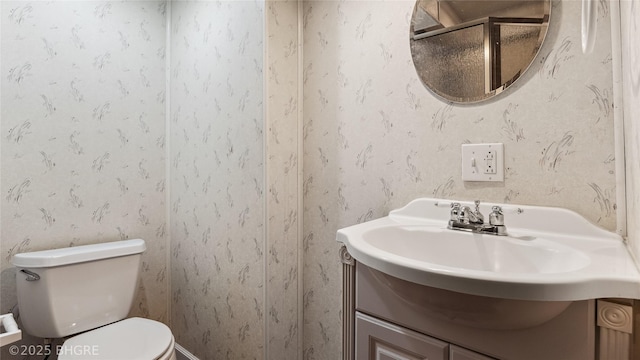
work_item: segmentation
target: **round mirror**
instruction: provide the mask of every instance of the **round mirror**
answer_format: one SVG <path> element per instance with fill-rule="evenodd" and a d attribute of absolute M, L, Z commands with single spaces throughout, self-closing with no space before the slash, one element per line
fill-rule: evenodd
<path fill-rule="evenodd" d="M 413 61 L 418 75 L 426 86 L 437 95 L 447 100 L 460 103 L 476 102 L 487 99 L 501 92 L 512 84 L 521 76 L 533 61 L 541 46 L 547 32 L 550 12 L 550 0 L 418 0 L 413 11 L 410 32 L 410 44 Z"/>

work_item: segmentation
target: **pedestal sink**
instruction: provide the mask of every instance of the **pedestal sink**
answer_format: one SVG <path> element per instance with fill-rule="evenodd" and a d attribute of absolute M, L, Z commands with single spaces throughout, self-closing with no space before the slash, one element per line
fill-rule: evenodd
<path fill-rule="evenodd" d="M 341 229 L 337 234 L 337 240 L 345 245 L 350 254 L 360 263 L 381 272 L 409 282 L 465 294 L 504 299 L 535 301 L 572 301 L 611 297 L 640 299 L 640 274 L 621 237 L 595 226 L 575 212 L 559 208 L 499 204 L 504 210 L 507 236 L 480 234 L 447 229 L 450 200 L 421 198 L 413 201 L 403 208 L 391 212 L 387 217 Z M 485 204 L 479 209 L 488 214 L 490 205 Z M 473 205 L 462 201 L 462 205 Z"/>

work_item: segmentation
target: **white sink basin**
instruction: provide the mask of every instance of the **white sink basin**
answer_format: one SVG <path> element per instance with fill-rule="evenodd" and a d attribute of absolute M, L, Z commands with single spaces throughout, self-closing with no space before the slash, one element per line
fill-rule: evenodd
<path fill-rule="evenodd" d="M 461 269 L 472 271 L 511 274 L 525 274 L 529 273 L 548 274 L 568 272 L 583 268 L 590 263 L 590 258 L 582 252 L 571 248 L 560 243 L 541 238 L 528 237 L 520 238 L 509 236 L 499 236 L 478 234 L 448 230 L 432 226 L 408 225 L 396 225 L 376 228 L 363 233 L 362 238 L 365 243 L 384 252 L 408 259 L 430 264 L 433 269 Z"/>
<path fill-rule="evenodd" d="M 468 294 L 518 300 L 569 301 L 611 297 L 640 299 L 640 274 L 620 237 L 595 226 L 579 215 L 566 209 L 498 204 L 503 206 L 508 236 L 500 236 L 472 233 L 447 229 L 450 200 L 417 199 L 401 209 L 393 211 L 387 217 L 338 230 L 337 240 L 345 244 L 350 254 L 359 262 L 392 276 L 419 284 Z M 489 203 L 480 208 L 484 214 L 489 214 Z"/>

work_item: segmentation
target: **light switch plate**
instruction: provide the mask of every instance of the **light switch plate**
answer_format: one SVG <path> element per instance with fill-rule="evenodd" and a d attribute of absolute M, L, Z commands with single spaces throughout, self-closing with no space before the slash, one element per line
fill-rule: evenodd
<path fill-rule="evenodd" d="M 502 143 L 489 143 L 485 144 L 462 144 L 462 181 L 479 181 L 500 182 L 504 181 L 504 147 Z"/>

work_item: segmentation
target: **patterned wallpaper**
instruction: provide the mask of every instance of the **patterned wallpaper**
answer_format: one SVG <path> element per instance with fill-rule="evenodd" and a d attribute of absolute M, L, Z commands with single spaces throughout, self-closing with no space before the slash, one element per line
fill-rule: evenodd
<path fill-rule="evenodd" d="M 264 3 L 244 1 L 204 2 L 172 2 L 171 48 L 170 187 L 171 278 L 172 290 L 171 307 L 172 329 L 177 341 L 200 359 L 246 359 L 263 358 L 264 316 L 272 316 L 265 313 L 264 290 L 264 226 L 263 77 L 263 50 Z"/>
<path fill-rule="evenodd" d="M 298 202 L 299 198 L 298 131 L 299 112 L 298 107 L 298 3 L 294 0 L 288 1 L 270 1 L 266 12 L 267 30 L 267 58 L 268 70 L 266 75 L 267 87 L 266 149 L 267 153 L 266 176 L 268 187 L 266 197 L 267 236 L 266 241 L 266 310 L 268 314 L 266 326 L 267 359 L 299 359 L 301 332 L 299 326 L 299 293 L 301 289 L 298 266 L 302 254 L 299 244 L 299 225 Z"/>
<path fill-rule="evenodd" d="M 580 50 L 579 2 L 554 0 L 550 33 L 534 65 L 507 93 L 480 105 L 462 106 L 441 102 L 420 84 L 412 64 L 407 40 L 413 1 L 304 1 L 304 136 L 303 215 L 297 212 L 298 159 L 297 154 L 297 3 L 290 1 L 171 2 L 171 114 L 165 114 L 165 76 L 166 6 L 163 1 L 99 2 L 1 2 L 1 182 L 2 312 L 15 303 L 15 283 L 9 259 L 17 252 L 137 237 L 147 239 L 140 293 L 132 313 L 166 321 L 170 314 L 176 340 L 200 358 L 296 358 L 301 345 L 304 359 L 336 359 L 341 356 L 341 272 L 334 235 L 338 228 L 375 218 L 422 196 L 570 207 L 610 231 L 615 227 L 615 202 L 611 63 L 608 4 L 602 1 L 595 54 L 586 57 Z M 504 142 L 506 155 L 506 181 L 502 184 L 466 184 L 460 181 L 460 143 Z M 625 97 L 638 99 L 634 46 L 625 56 L 630 67 Z M 637 29 L 637 0 L 623 1 L 627 29 Z M 630 122 L 628 154 L 631 159 L 640 159 L 638 128 Z M 638 214 L 640 199 L 631 185 L 629 214 Z M 304 252 L 304 278 L 298 278 L 298 252 Z M 298 301 L 304 304 L 304 328 L 298 329 Z M 165 181 L 165 151 L 169 152 L 171 178 Z M 637 179 L 640 171 L 629 161 L 628 178 Z M 298 243 L 297 228 L 304 219 L 303 246 Z M 637 43 L 637 30 L 629 31 L 626 44 Z M 168 289 L 166 254 L 170 256 L 171 293 Z M 628 113 L 637 114 L 636 102 L 626 101 Z M 637 238 L 637 224 L 630 219 L 630 233 Z M 304 280 L 304 297 L 298 300 L 299 281 Z M 172 130 L 165 142 L 165 117 Z M 165 205 L 165 188 L 170 191 L 170 203 Z M 171 248 L 164 246 L 171 234 Z M 304 330 L 304 344 L 297 343 Z"/>
<path fill-rule="evenodd" d="M 576 211 L 597 224 L 613 231 L 615 227 L 615 191 L 611 53 L 608 2 L 600 2 L 598 37 L 594 54 L 582 55 L 580 45 L 580 1 L 553 1 L 549 34 L 534 64 L 518 82 L 499 97 L 481 104 L 464 106 L 443 102 L 434 97 L 417 78 L 410 56 L 408 34 L 413 1 L 309 1 L 304 3 L 304 241 L 304 359 L 338 359 L 341 352 L 341 271 L 335 234 L 338 228 L 380 217 L 416 198 L 421 196 L 567 207 Z M 505 183 L 465 183 L 461 181 L 460 144 L 501 141 L 505 147 Z"/>
<path fill-rule="evenodd" d="M 167 284 L 166 264 L 164 147 L 165 143 L 165 7 L 163 2 L 145 1 L 128 2 L 4 1 L 0 4 L 1 30 L 1 155 L 1 245 L 2 294 L 0 311 L 5 314 L 15 303 L 15 271 L 10 262 L 15 253 L 134 238 L 144 238 L 148 246 L 143 258 L 140 288 L 131 313 L 167 322 Z"/>
<path fill-rule="evenodd" d="M 624 0 L 620 2 L 621 8 L 621 19 L 623 78 L 623 93 L 625 133 L 626 172 L 627 217 L 628 239 L 636 259 L 640 261 L 640 2 L 636 0 Z"/>

